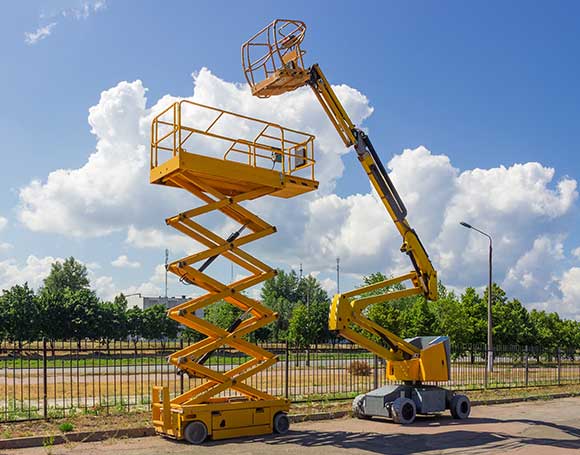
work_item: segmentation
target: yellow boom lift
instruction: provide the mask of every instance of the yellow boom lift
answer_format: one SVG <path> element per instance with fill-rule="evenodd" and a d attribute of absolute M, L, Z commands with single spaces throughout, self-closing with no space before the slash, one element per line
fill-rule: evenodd
<path fill-rule="evenodd" d="M 168 311 L 169 317 L 205 335 L 204 339 L 169 356 L 168 363 L 175 366 L 179 374 L 189 377 L 190 390 L 171 399 L 167 385 L 154 386 L 152 403 L 153 423 L 158 433 L 176 439 L 185 439 L 192 443 L 201 443 L 208 437 L 215 439 L 289 431 L 288 400 L 275 397 L 259 389 L 266 385 L 264 379 L 251 377 L 275 364 L 277 356 L 244 339 L 248 334 L 274 321 L 278 316 L 272 310 L 244 294 L 246 290 L 274 276 L 276 271 L 242 249 L 243 246 L 276 232 L 275 228 L 245 207 L 241 203 L 270 195 L 281 198 L 290 198 L 317 189 L 318 183 L 314 178 L 313 136 L 272 123 L 188 101 L 184 100 L 171 104 L 152 121 L 150 177 L 151 183 L 183 189 L 202 201 L 203 205 L 169 217 L 166 223 L 203 246 L 204 250 L 187 256 L 169 264 L 167 268 L 185 283 L 195 285 L 205 293 Z M 222 300 L 242 310 L 243 314 L 227 331 L 199 317 L 195 312 Z M 226 371 L 203 365 L 214 350 L 227 346 L 246 354 L 247 361 Z M 246 276 L 230 283 L 223 283 L 208 274 L 208 266 L 223 257 L 247 272 Z M 235 232 L 226 238 L 201 225 L 201 218 L 220 213 L 225 216 L 229 226 L 235 226 Z"/>
<path fill-rule="evenodd" d="M 407 221 L 407 210 L 368 136 L 352 122 L 317 63 L 306 69 L 303 59 L 305 51 L 300 48 L 307 28 L 302 21 L 277 19 L 260 31 L 242 45 L 242 66 L 253 95 L 264 98 L 285 93 L 306 85 L 311 88 L 347 148 L 354 146 L 358 159 L 403 239 L 401 251 L 409 256 L 413 269 L 406 274 L 335 296 L 330 309 L 329 328 L 349 340 L 377 355 L 386 361 L 386 375 L 389 380 L 399 382 L 399 385 L 388 385 L 355 398 L 353 405 L 353 413 L 360 418 L 379 416 L 389 417 L 400 423 L 412 423 L 417 413 L 426 414 L 439 413 L 449 408 L 454 418 L 467 418 L 470 412 L 470 403 L 467 397 L 427 383 L 450 380 L 449 339 L 444 336 L 432 336 L 403 339 L 365 317 L 365 309 L 374 304 L 420 294 L 431 300 L 437 299 L 437 277 L 436 272 L 417 234 Z M 388 291 L 380 295 L 364 296 L 372 291 L 379 291 L 405 281 L 411 285 L 403 290 Z M 353 328 L 358 327 L 379 337 L 384 343 L 377 343 Z"/>

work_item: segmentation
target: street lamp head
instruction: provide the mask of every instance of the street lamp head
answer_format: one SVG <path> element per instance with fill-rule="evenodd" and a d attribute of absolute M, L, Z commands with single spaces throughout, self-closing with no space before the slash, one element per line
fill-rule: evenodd
<path fill-rule="evenodd" d="M 465 222 L 461 221 L 460 224 L 465 227 L 469 229 L 472 229 L 472 226 L 469 224 Z"/>

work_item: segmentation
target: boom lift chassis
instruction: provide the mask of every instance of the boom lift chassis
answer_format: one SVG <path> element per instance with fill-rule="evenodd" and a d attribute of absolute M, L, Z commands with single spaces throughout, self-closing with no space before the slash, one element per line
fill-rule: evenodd
<path fill-rule="evenodd" d="M 245 295 L 244 291 L 274 276 L 276 271 L 245 251 L 241 247 L 276 232 L 275 228 L 240 204 L 269 195 L 284 198 L 290 198 L 316 189 L 318 185 L 314 178 L 313 136 L 272 123 L 183 100 L 169 106 L 152 121 L 150 183 L 181 188 L 201 200 L 203 205 L 167 218 L 166 223 L 202 245 L 206 249 L 170 263 L 167 269 L 178 276 L 182 282 L 200 287 L 205 293 L 168 311 L 169 317 L 207 337 L 169 356 L 168 363 L 175 366 L 179 374 L 189 376 L 190 390 L 172 399 L 167 385 L 154 387 L 152 403 L 153 423 L 158 433 L 176 439 L 185 439 L 192 443 L 201 443 L 208 437 L 217 439 L 288 431 L 289 402 L 259 390 L 257 380 L 250 386 L 248 381 L 259 372 L 273 366 L 277 360 L 275 355 L 248 341 L 243 337 L 277 319 L 277 314 L 256 300 Z M 198 316 L 196 312 L 220 301 L 224 301 L 240 309 L 243 314 L 229 329 L 221 328 Z M 203 365 L 213 351 L 228 345 L 249 357 L 247 361 L 225 372 Z M 206 270 L 213 261 L 223 257 L 247 272 L 247 276 L 226 284 L 209 275 Z M 234 234 L 224 238 L 194 220 L 213 213 L 220 213 L 238 227 Z M 247 137 L 232 136 L 231 130 L 246 131 Z"/>
<path fill-rule="evenodd" d="M 285 93 L 306 85 L 311 88 L 346 147 L 354 146 L 360 163 L 403 239 L 401 251 L 409 256 L 414 270 L 401 276 L 334 296 L 329 317 L 329 328 L 344 337 L 376 354 L 386 361 L 387 379 L 403 383 L 399 385 L 389 385 L 357 397 L 353 403 L 353 413 L 360 418 L 376 416 L 390 417 L 400 423 L 412 423 L 417 413 L 428 414 L 450 409 L 455 418 L 467 418 L 471 409 L 468 398 L 442 388 L 424 383 L 450 380 L 449 341 L 447 337 L 419 337 L 405 340 L 365 317 L 364 311 L 369 305 L 414 295 L 421 295 L 430 300 L 437 300 L 437 274 L 417 234 L 407 220 L 407 210 L 367 135 L 353 123 L 317 63 L 306 69 L 303 59 L 304 52 L 300 46 L 305 36 L 306 26 L 302 21 L 277 19 L 260 31 L 242 45 L 242 64 L 245 76 L 254 96 L 265 98 Z M 384 343 L 377 343 L 354 329 L 355 325 L 376 336 Z M 390 286 L 408 281 L 412 285 L 404 290 L 388 291 Z M 365 296 L 368 292 L 386 290 L 380 295 Z"/>

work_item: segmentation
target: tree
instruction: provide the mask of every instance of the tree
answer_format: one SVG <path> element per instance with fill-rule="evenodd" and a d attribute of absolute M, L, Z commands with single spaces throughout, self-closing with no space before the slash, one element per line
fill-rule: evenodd
<path fill-rule="evenodd" d="M 300 280 L 297 274 L 293 271 L 287 273 L 282 270 L 278 270 L 276 276 L 266 281 L 263 286 L 261 292 L 261 300 L 263 304 L 269 307 L 278 314 L 278 318 L 270 326 L 273 341 L 278 341 L 286 338 L 290 320 L 294 308 L 299 299 L 298 289 Z"/>
<path fill-rule="evenodd" d="M 494 344 L 503 345 L 528 345 L 533 342 L 532 333 L 532 326 L 528 313 L 519 300 L 513 299 L 508 301 L 497 302 L 492 306 L 493 322 L 493 330 Z"/>
<path fill-rule="evenodd" d="M 165 344 L 167 340 L 176 338 L 178 333 L 178 323 L 167 316 L 167 308 L 163 305 L 153 305 L 143 311 L 143 317 L 142 334 L 146 339 L 155 340 L 153 339 L 160 340 L 162 346 L 162 350 L 165 350 Z"/>
<path fill-rule="evenodd" d="M 26 283 L 23 285 L 16 285 L 7 290 L 3 290 L 0 300 L 0 306 L 2 310 L 4 322 L 3 329 L 5 337 L 9 340 L 18 342 L 21 349 L 23 341 L 32 341 L 40 338 L 39 321 L 39 309 L 37 299 L 32 289 Z"/>
<path fill-rule="evenodd" d="M 377 324 L 395 334 L 400 336 L 405 329 L 404 313 L 414 302 L 414 297 L 406 297 L 401 299 L 387 300 L 371 305 L 364 310 L 364 315 Z M 381 295 L 390 292 L 405 289 L 401 283 L 389 286 L 364 293 L 361 297 L 367 297 Z M 362 286 L 366 286 L 382 282 L 389 278 L 384 274 L 377 272 L 364 277 Z M 366 337 L 382 345 L 386 345 L 385 341 L 374 334 L 370 334 L 355 326 L 353 327 L 356 331 L 364 333 Z"/>
<path fill-rule="evenodd" d="M 533 336 L 536 341 L 536 345 L 544 350 L 555 352 L 556 348 L 559 347 L 560 339 L 560 333 L 561 321 L 557 313 L 548 313 L 543 310 L 541 311 L 534 309 L 529 313 Z M 536 351 L 536 357 L 539 362 L 540 351 Z"/>
<path fill-rule="evenodd" d="M 126 338 L 128 334 L 127 321 L 127 301 L 123 294 L 116 296 L 113 302 L 101 302 L 99 306 L 98 323 L 97 333 L 101 339 L 106 345 L 108 350 L 111 340 L 120 340 Z"/>
<path fill-rule="evenodd" d="M 242 313 L 240 309 L 229 303 L 223 300 L 222 300 L 208 306 L 204 310 L 204 319 L 213 324 L 223 329 L 227 330 L 230 326 Z"/>
<path fill-rule="evenodd" d="M 408 338 L 420 336 L 427 336 L 440 335 L 436 316 L 432 309 L 432 305 L 422 296 L 418 296 L 413 303 L 406 310 L 403 315 L 404 329 L 401 335 Z"/>
<path fill-rule="evenodd" d="M 466 343 L 473 344 L 482 344 L 486 343 L 487 337 L 487 300 L 482 299 L 473 287 L 467 287 L 460 298 L 461 304 L 465 317 L 461 324 L 466 332 Z"/>
<path fill-rule="evenodd" d="M 322 287 L 319 281 L 314 277 L 309 275 L 301 279 L 294 271 L 287 273 L 282 270 L 278 270 L 275 277 L 265 282 L 261 292 L 261 299 L 264 304 L 269 307 L 278 314 L 278 319 L 269 326 L 271 331 L 271 338 L 277 341 L 287 339 L 290 321 L 299 301 L 307 305 L 315 306 L 324 302 L 327 308 L 330 302 L 327 292 Z M 324 324 L 327 325 L 327 321 L 328 315 L 326 311 Z"/>
<path fill-rule="evenodd" d="M 51 270 L 49 274 L 43 281 L 43 288 L 55 293 L 62 292 L 67 289 L 73 291 L 86 290 L 90 290 L 90 282 L 88 278 L 88 272 L 85 265 L 77 261 L 71 256 L 62 263 L 57 261 L 51 265 Z"/>
<path fill-rule="evenodd" d="M 137 353 L 137 346 L 138 342 L 143 335 L 143 311 L 138 307 L 133 307 L 128 309 L 126 313 L 127 327 L 127 331 L 128 335 L 131 339 L 134 345 L 135 356 Z"/>
<path fill-rule="evenodd" d="M 66 287 L 63 295 L 67 321 L 66 332 L 69 337 L 76 340 L 80 350 L 82 339 L 98 339 L 100 336 L 98 323 L 100 314 L 100 302 L 94 291 L 84 288 L 75 290 Z"/>
<path fill-rule="evenodd" d="M 86 266 L 76 261 L 72 256 L 62 263 L 57 261 L 52 264 L 50 274 L 43 280 L 43 285 L 39 290 L 39 303 L 42 316 L 40 322 L 43 334 L 50 342 L 53 352 L 55 340 L 75 337 L 69 330 L 79 325 L 72 322 L 72 315 L 66 305 L 70 304 L 64 294 L 69 291 L 68 297 L 79 291 L 91 292 Z M 79 307 L 76 312 L 82 311 Z"/>
<path fill-rule="evenodd" d="M 289 322 L 288 335 L 288 340 L 300 347 L 307 347 L 313 344 L 319 343 L 327 341 L 329 337 L 328 322 L 328 310 L 329 312 L 328 302 L 323 301 L 321 302 L 313 302 L 308 305 L 299 302 L 294 309 L 292 316 Z"/>
<path fill-rule="evenodd" d="M 59 292 L 50 291 L 46 289 L 42 289 L 38 296 L 39 314 L 39 327 L 43 336 L 48 340 L 52 351 L 52 355 L 55 356 L 56 341 L 66 339 L 70 337 L 68 330 L 70 326 L 70 315 L 67 310 L 63 295 Z"/>
<path fill-rule="evenodd" d="M 438 334 L 448 336 L 455 345 L 464 345 L 470 343 L 472 338 L 474 327 L 466 327 L 469 314 L 466 308 L 453 292 L 448 292 L 446 288 L 440 283 L 439 288 L 439 297 L 437 301 L 433 303 L 432 307 L 437 319 Z"/>

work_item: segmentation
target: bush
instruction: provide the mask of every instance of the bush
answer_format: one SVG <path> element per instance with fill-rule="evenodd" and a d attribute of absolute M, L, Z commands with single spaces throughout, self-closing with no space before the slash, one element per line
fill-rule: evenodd
<path fill-rule="evenodd" d="M 349 367 L 348 368 L 349 373 L 354 376 L 369 376 L 371 373 L 371 368 L 369 364 L 367 362 L 363 361 L 352 361 Z"/>
<path fill-rule="evenodd" d="M 74 426 L 72 423 L 68 422 L 65 422 L 61 424 L 58 427 L 61 432 L 69 432 L 74 430 Z"/>

